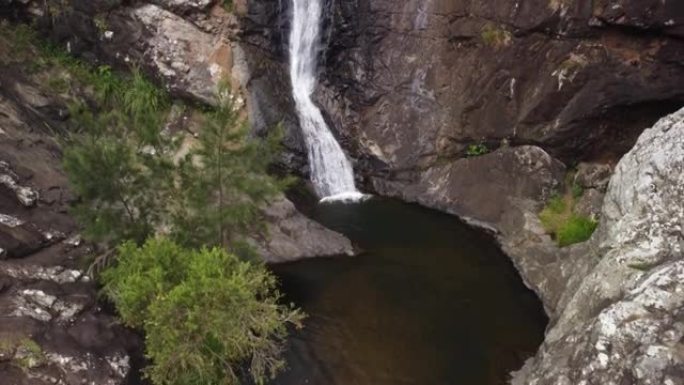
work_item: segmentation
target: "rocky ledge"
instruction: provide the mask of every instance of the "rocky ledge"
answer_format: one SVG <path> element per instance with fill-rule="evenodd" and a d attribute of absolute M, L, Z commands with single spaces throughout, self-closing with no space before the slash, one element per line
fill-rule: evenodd
<path fill-rule="evenodd" d="M 620 161 L 612 178 L 604 202 L 600 227 L 585 247 L 573 250 L 564 258 L 565 286 L 556 309 L 556 316 L 539 353 L 515 377 L 513 385 L 574 384 L 640 384 L 677 385 L 684 383 L 684 214 L 684 109 L 664 118 L 643 133 L 632 150 Z"/>

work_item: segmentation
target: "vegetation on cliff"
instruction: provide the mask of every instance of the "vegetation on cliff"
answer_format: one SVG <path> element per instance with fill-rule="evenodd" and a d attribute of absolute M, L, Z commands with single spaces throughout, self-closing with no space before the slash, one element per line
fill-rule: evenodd
<path fill-rule="evenodd" d="M 555 195 L 551 197 L 544 208 L 539 214 L 540 219 L 547 232 L 553 236 L 560 248 L 582 242 L 589 240 L 599 223 L 593 218 L 575 213 L 575 206 L 578 199 L 582 196 L 584 192 L 580 186 L 570 183 L 567 184 L 571 187 L 561 195 Z M 568 175 L 567 182 L 573 179 Z"/>
<path fill-rule="evenodd" d="M 288 181 L 272 177 L 266 170 L 279 147 L 280 137 L 276 134 L 262 141 L 251 138 L 228 89 L 220 90 L 218 107 L 210 108 L 175 105 L 198 122 L 198 134 L 193 136 L 168 124 L 173 105 L 169 96 L 133 68 L 130 74 L 119 74 L 107 66 L 93 67 L 71 57 L 63 51 L 39 40 L 29 27 L 1 25 L 1 38 L 11 41 L 15 57 L 34 64 L 36 77 L 46 73 L 45 86 L 71 106 L 67 132 L 62 132 L 63 164 L 77 198 L 72 211 L 83 226 L 86 238 L 96 243 L 107 258 L 100 276 L 104 285 L 103 293 L 114 302 L 124 323 L 145 332 L 147 354 L 152 363 L 145 373 L 153 383 L 160 385 L 264 383 L 283 367 L 282 344 L 289 328 L 301 326 L 302 312 L 282 303 L 274 276 L 259 262 L 244 259 L 253 255 L 245 240 L 263 229 L 261 207 L 280 193 Z"/>

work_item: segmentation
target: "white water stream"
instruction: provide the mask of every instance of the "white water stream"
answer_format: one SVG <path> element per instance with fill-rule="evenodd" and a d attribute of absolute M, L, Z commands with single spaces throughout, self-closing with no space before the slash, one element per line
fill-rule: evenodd
<path fill-rule="evenodd" d="M 293 0 L 293 18 L 289 44 L 290 62 L 290 73 L 295 104 L 301 127 L 308 151 L 308 158 L 311 171 L 311 178 L 317 194 L 323 201 L 340 200 L 358 200 L 363 198 L 363 194 L 359 193 L 355 186 L 352 165 L 329 129 L 320 110 L 311 100 L 316 84 L 317 57 L 319 52 L 322 9 L 322 0 Z"/>

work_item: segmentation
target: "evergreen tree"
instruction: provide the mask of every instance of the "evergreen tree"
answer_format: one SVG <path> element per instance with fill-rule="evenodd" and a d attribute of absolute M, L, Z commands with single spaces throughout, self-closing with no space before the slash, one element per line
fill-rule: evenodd
<path fill-rule="evenodd" d="M 267 172 L 281 141 L 280 129 L 262 141 L 248 137 L 248 128 L 235 109 L 232 97 L 229 92 L 220 92 L 218 108 L 206 113 L 198 142 L 194 148 L 179 164 L 179 191 L 176 195 L 181 200 L 176 206 L 173 222 L 174 236 L 182 244 L 196 247 L 204 245 L 219 246 L 237 246 L 245 235 L 262 230 L 260 209 L 283 190 L 288 180 L 275 178 Z"/>
<path fill-rule="evenodd" d="M 141 243 L 155 231 L 164 221 L 165 202 L 173 184 L 174 165 L 167 154 L 174 152 L 171 140 L 160 134 L 160 128 L 167 104 L 167 97 L 136 71 L 127 83 L 116 78 L 107 67 L 100 67 L 94 83 L 96 100 L 99 110 L 94 111 L 76 103 L 72 108 L 73 134 L 66 139 L 63 164 L 72 185 L 80 201 L 74 206 L 74 213 L 84 226 L 86 236 L 112 245 L 128 239 Z"/>

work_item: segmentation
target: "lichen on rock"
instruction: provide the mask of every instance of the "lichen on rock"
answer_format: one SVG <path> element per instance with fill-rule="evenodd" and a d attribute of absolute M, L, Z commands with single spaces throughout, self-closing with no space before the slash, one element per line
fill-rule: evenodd
<path fill-rule="evenodd" d="M 684 205 L 684 109 L 664 118 L 642 134 L 634 148 L 620 161 L 610 182 L 604 202 L 600 227 L 591 242 L 593 249 L 585 255 L 575 254 L 575 259 L 591 266 L 586 274 L 580 275 L 580 284 L 568 286 L 557 321 L 550 330 L 540 352 L 515 376 L 514 385 L 531 384 L 539 385 L 564 383 L 573 384 L 682 384 L 684 377 L 684 359 L 682 355 L 684 330 Z"/>

